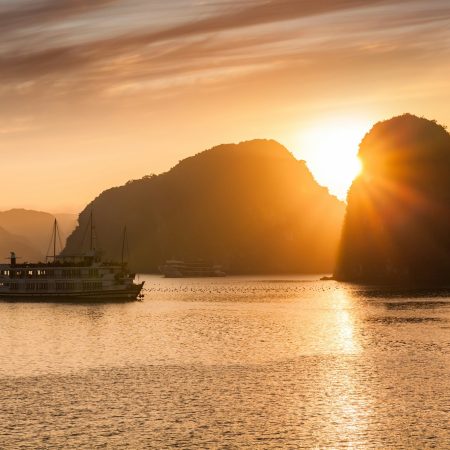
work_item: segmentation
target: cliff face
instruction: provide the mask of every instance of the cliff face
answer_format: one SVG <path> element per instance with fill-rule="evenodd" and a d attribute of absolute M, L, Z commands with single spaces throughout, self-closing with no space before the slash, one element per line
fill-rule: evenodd
<path fill-rule="evenodd" d="M 344 205 L 315 182 L 304 162 L 298 161 L 281 145 L 273 141 L 256 140 L 234 145 L 221 145 L 184 160 L 167 173 L 131 182 L 124 186 L 105 191 L 80 214 L 79 226 L 69 238 L 65 252 L 72 253 L 80 250 L 84 232 L 92 209 L 99 242 L 97 246 L 103 250 L 106 258 L 119 258 L 121 246 L 120 238 L 123 226 L 127 225 L 130 244 L 130 263 L 136 271 L 156 271 L 159 264 L 170 258 L 191 259 L 202 258 L 222 265 L 232 273 L 328 272 L 333 270 L 344 212 Z"/>
<path fill-rule="evenodd" d="M 339 280 L 381 283 L 401 282 L 405 283 L 450 282 L 450 136 L 445 128 L 432 121 L 407 114 L 375 125 L 361 142 L 359 154 L 364 166 L 363 174 L 355 180 L 349 192 L 347 209 L 342 236 L 341 248 L 335 275 Z"/>

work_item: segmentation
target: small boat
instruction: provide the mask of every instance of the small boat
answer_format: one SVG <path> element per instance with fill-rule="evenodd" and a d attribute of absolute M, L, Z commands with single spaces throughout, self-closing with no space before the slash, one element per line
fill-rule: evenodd
<path fill-rule="evenodd" d="M 226 274 L 219 265 L 213 265 L 201 260 L 191 261 L 187 262 L 178 260 L 167 260 L 163 265 L 159 267 L 160 272 L 167 278 L 178 278 L 201 277 L 224 277 Z"/>
<path fill-rule="evenodd" d="M 55 219 L 52 238 L 53 242 L 53 255 L 50 262 L 27 263 L 19 264 L 15 253 L 11 252 L 9 264 L 0 264 L 0 299 L 11 300 L 17 299 L 69 301 L 80 300 L 88 301 L 103 300 L 134 300 L 141 297 L 141 293 L 144 283 L 134 283 L 135 275 L 129 272 L 123 258 L 120 263 L 102 261 L 100 253 L 93 248 L 93 227 L 91 214 L 91 242 L 89 251 L 83 254 L 67 256 L 63 255 L 56 255 L 56 241 L 58 233 L 58 225 Z M 124 243 L 126 238 L 126 230 L 124 230 Z"/>

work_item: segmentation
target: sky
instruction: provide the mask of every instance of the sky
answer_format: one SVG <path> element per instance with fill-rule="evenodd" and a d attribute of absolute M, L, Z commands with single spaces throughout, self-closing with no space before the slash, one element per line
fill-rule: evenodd
<path fill-rule="evenodd" d="M 0 146 L 4 182 L 0 210 L 19 207 L 56 212 L 78 212 L 105 189 L 149 174 L 164 172 L 186 157 L 216 145 L 258 138 L 278 139 L 299 159 L 305 159 L 318 180 L 342 197 L 334 176 L 354 161 L 358 142 L 374 123 L 408 111 L 450 125 L 450 1 L 446 0 L 249 0 L 243 1 L 217 0 L 0 0 Z"/>

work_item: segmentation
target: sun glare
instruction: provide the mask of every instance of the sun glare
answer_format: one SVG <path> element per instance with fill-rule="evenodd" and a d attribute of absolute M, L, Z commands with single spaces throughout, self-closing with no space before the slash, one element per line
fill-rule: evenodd
<path fill-rule="evenodd" d="M 353 180 L 362 170 L 361 162 L 357 156 L 359 143 L 370 128 L 370 122 L 358 119 L 336 119 L 312 125 L 298 138 L 300 148 L 296 155 L 305 161 L 318 183 L 328 188 L 331 193 L 344 201 L 349 188 Z"/>

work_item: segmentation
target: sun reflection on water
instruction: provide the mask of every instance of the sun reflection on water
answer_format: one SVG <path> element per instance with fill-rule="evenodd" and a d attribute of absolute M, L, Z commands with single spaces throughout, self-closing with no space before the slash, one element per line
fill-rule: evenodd
<path fill-rule="evenodd" d="M 349 355 L 358 354 L 361 350 L 358 328 L 358 311 L 350 292 L 344 289 L 336 289 L 325 293 L 322 297 L 314 299 L 314 307 L 320 307 L 320 312 L 305 307 L 305 302 L 299 303 L 295 323 L 298 352 L 303 355 L 334 355 L 338 354 Z"/>
<path fill-rule="evenodd" d="M 338 441 L 347 448 L 356 448 L 363 443 L 363 438 L 368 429 L 372 410 L 371 399 L 366 395 L 369 391 L 365 385 L 364 374 L 355 367 L 354 362 L 362 351 L 359 335 L 358 322 L 358 309 L 355 300 L 347 289 L 339 289 L 334 292 L 330 304 L 330 313 L 327 323 L 327 341 L 332 359 L 326 358 L 321 365 L 320 377 L 317 381 L 319 385 L 319 390 L 324 392 L 329 402 L 323 422 L 324 426 L 322 430 L 325 434 L 338 436 Z"/>
<path fill-rule="evenodd" d="M 338 345 L 344 353 L 352 354 L 359 353 L 361 349 L 357 336 L 356 329 L 356 317 L 355 319 L 356 309 L 352 308 L 351 301 L 347 293 L 343 290 L 339 290 L 334 293 L 335 318 L 336 322 L 335 327 L 337 334 L 334 338 L 338 341 Z"/>

